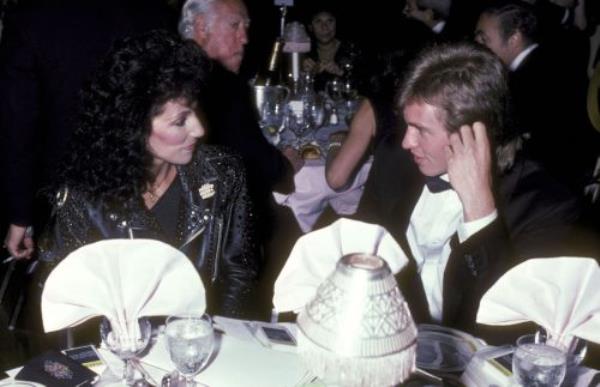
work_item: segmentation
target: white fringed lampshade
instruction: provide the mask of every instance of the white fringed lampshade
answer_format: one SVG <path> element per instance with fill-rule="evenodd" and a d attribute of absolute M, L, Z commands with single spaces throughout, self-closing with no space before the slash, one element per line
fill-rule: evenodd
<path fill-rule="evenodd" d="M 314 299 L 299 313 L 297 321 L 299 329 L 298 346 L 299 352 L 306 365 L 314 374 L 328 383 L 341 386 L 391 386 L 400 383 L 409 377 L 415 368 L 417 330 L 407 305 L 386 262 L 377 256 L 365 254 L 351 254 L 341 258 L 334 272 L 320 285 Z"/>

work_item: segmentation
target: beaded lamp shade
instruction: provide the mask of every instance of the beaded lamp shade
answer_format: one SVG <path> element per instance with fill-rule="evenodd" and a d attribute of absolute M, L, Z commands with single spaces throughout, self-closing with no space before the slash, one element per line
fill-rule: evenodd
<path fill-rule="evenodd" d="M 334 272 L 320 285 L 314 298 L 300 313 L 297 320 L 299 329 L 299 352 L 308 368 L 319 377 L 329 384 L 344 386 L 389 386 L 398 384 L 408 378 L 415 368 L 417 330 L 407 305 L 386 262 L 377 256 L 362 254 L 351 254 L 341 258 Z"/>

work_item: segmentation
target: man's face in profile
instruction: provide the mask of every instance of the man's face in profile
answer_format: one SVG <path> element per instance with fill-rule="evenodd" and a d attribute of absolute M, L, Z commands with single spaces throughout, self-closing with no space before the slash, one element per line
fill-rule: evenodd
<path fill-rule="evenodd" d="M 500 58 L 504 64 L 508 66 L 514 58 L 511 48 L 508 42 L 502 37 L 500 25 L 498 18 L 490 14 L 483 13 L 478 20 L 475 33 L 475 40 L 479 43 L 486 46 Z"/>
<path fill-rule="evenodd" d="M 417 4 L 417 0 L 407 0 L 404 7 L 403 12 L 406 17 L 410 18 L 426 23 L 429 18 L 426 11 L 422 10 Z"/>
<path fill-rule="evenodd" d="M 248 41 L 247 36 L 247 32 L 249 20 L 246 8 L 240 0 L 222 0 L 215 3 L 212 16 L 200 27 L 196 26 L 194 39 L 206 52 L 209 57 L 219 62 L 226 68 L 235 73 L 239 72 L 244 53 L 244 47 Z"/>
<path fill-rule="evenodd" d="M 421 101 L 415 101 L 407 103 L 403 110 L 404 119 L 407 125 L 406 131 L 402 143 L 402 147 L 410 152 L 421 173 L 426 176 L 437 176 L 447 172 L 447 157 L 446 153 L 449 146 L 449 135 L 441 118 L 443 115 L 439 108 Z"/>

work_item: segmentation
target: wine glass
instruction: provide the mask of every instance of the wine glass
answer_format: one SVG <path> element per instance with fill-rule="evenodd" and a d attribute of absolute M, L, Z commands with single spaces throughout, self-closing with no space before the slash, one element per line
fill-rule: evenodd
<path fill-rule="evenodd" d="M 283 104 L 276 102 L 265 101 L 263 105 L 260 124 L 261 127 L 266 134 L 268 139 L 271 139 L 272 143 L 276 142 L 277 135 L 280 133 L 283 128 L 284 120 L 285 107 Z"/>
<path fill-rule="evenodd" d="M 559 387 L 565 378 L 567 360 L 565 352 L 560 349 L 547 344 L 543 343 L 536 339 L 536 335 L 531 334 L 522 336 L 517 341 L 517 347 L 513 355 L 513 372 L 515 381 L 521 386 Z"/>
<path fill-rule="evenodd" d="M 320 128 L 323 124 L 325 115 L 325 107 L 321 97 L 316 95 L 315 97 L 308 105 L 308 111 L 311 124 L 312 128 L 316 129 Z"/>
<path fill-rule="evenodd" d="M 196 374 L 205 366 L 209 359 L 214 347 L 214 332 L 210 316 L 206 314 L 184 314 L 182 315 L 175 315 L 167 317 L 165 332 L 168 350 L 171 358 L 179 374 L 183 376 L 183 382 L 180 377 L 178 385 L 188 387 L 199 386 L 193 379 Z"/>
<path fill-rule="evenodd" d="M 336 104 L 342 101 L 343 97 L 343 84 L 339 78 L 335 78 L 326 83 L 326 91 L 330 99 Z"/>
<path fill-rule="evenodd" d="M 118 331 L 114 329 L 109 320 L 105 316 L 100 323 L 100 333 L 102 341 L 108 348 L 112 352 L 120 358 L 124 362 L 124 366 L 122 376 L 122 380 L 124 384 L 129 386 L 134 385 L 138 386 L 143 383 L 135 379 L 135 372 L 132 362 L 136 357 L 137 354 L 144 350 L 147 346 L 151 336 L 151 326 L 150 322 L 146 317 L 138 319 L 140 337 L 132 337 L 120 335 Z"/>

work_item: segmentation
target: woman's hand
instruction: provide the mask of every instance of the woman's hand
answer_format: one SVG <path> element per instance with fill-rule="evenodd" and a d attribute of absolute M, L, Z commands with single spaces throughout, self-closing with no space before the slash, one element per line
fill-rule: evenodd
<path fill-rule="evenodd" d="M 327 62 L 319 62 L 318 68 L 318 72 L 327 72 L 338 76 L 342 76 L 343 75 L 343 71 L 334 61 L 331 61 Z"/>
<path fill-rule="evenodd" d="M 318 67 L 316 62 L 311 58 L 307 58 L 303 60 L 302 66 L 304 71 L 309 73 L 313 73 L 316 72 L 317 68 Z"/>
<path fill-rule="evenodd" d="M 304 160 L 301 156 L 297 150 L 290 146 L 286 146 L 282 151 L 283 154 L 290 162 L 291 163 L 295 173 L 296 173 L 302 168 L 304 164 Z"/>
<path fill-rule="evenodd" d="M 28 227 L 11 224 L 7 232 L 4 243 L 5 247 L 12 256 L 17 259 L 30 259 L 34 250 L 34 242 L 30 231 L 28 231 Z"/>

